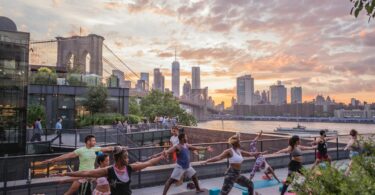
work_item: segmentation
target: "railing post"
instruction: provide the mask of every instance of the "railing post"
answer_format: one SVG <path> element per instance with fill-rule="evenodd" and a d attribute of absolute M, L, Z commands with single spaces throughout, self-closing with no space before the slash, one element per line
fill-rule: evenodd
<path fill-rule="evenodd" d="M 141 146 L 145 145 L 144 144 L 144 133 L 142 133 L 142 135 Z"/>
<path fill-rule="evenodd" d="M 140 187 L 141 185 L 141 171 L 142 173 L 141 169 L 139 172 L 138 170 L 138 183 Z M 141 160 L 141 151 L 142 150 L 138 149 L 138 162 L 142 161 Z"/>
<path fill-rule="evenodd" d="M 77 147 L 77 129 L 75 129 L 75 150 Z"/>
<path fill-rule="evenodd" d="M 120 129 L 116 128 L 117 132 L 117 141 L 116 141 L 118 145 L 120 145 L 119 142 L 119 130 Z"/>
<path fill-rule="evenodd" d="M 229 158 L 227 158 L 227 166 L 225 167 L 229 167 Z M 229 144 L 227 142 L 226 147 L 227 145 L 227 149 L 229 149 Z"/>
<path fill-rule="evenodd" d="M 6 153 L 4 161 L 3 174 L 4 181 L 3 188 L 3 194 L 6 195 L 7 193 L 7 169 L 8 171 L 7 166 L 7 159 L 8 157 Z"/>
<path fill-rule="evenodd" d="M 338 137 L 336 137 L 336 160 L 340 159 L 339 158 L 339 148 Z"/>
<path fill-rule="evenodd" d="M 105 127 L 104 132 L 104 143 L 106 146 L 107 140 L 107 129 Z"/>
<path fill-rule="evenodd" d="M 45 128 L 45 141 L 47 141 L 47 128 Z"/>
<path fill-rule="evenodd" d="M 49 176 L 50 162 L 49 164 L 48 162 L 47 167 L 47 177 L 49 177 Z"/>
<path fill-rule="evenodd" d="M 31 193 L 31 172 L 30 174 L 31 171 L 29 167 L 28 172 L 28 176 L 27 180 L 28 188 L 28 194 L 30 195 Z"/>
<path fill-rule="evenodd" d="M 163 143 L 164 133 L 164 131 L 161 131 L 161 134 L 160 143 Z"/>
<path fill-rule="evenodd" d="M 317 156 L 316 152 L 317 154 L 317 149 L 315 147 L 314 152 L 314 158 L 316 162 L 316 154 Z M 316 137 L 314 137 L 314 145 L 316 142 Z"/>
<path fill-rule="evenodd" d="M 260 140 L 260 151 L 263 152 L 263 140 Z"/>

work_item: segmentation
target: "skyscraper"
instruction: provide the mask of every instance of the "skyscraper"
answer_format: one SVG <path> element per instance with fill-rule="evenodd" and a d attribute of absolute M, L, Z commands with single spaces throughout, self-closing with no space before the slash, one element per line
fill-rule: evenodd
<path fill-rule="evenodd" d="M 270 86 L 270 94 L 271 104 L 274 105 L 281 105 L 286 104 L 287 100 L 287 90 L 284 85 L 282 85 L 281 81 L 278 81 L 277 84 Z"/>
<path fill-rule="evenodd" d="M 255 105 L 263 103 L 262 102 L 262 98 L 261 94 L 259 90 L 255 91 L 255 92 L 253 96 L 253 104 Z"/>
<path fill-rule="evenodd" d="M 145 81 L 140 79 L 141 80 L 137 80 L 137 82 L 135 86 L 136 90 L 140 92 L 144 92 L 146 90 L 145 85 Z"/>
<path fill-rule="evenodd" d="M 201 89 L 200 80 L 200 67 L 192 67 L 192 89 Z"/>
<path fill-rule="evenodd" d="M 149 84 L 150 86 L 149 81 L 149 73 L 143 72 L 141 72 L 141 79 L 139 79 L 145 81 L 145 90 L 148 91 L 150 87 Z"/>
<path fill-rule="evenodd" d="M 112 70 L 112 75 L 118 78 L 118 87 L 125 88 L 129 87 L 128 86 L 128 83 L 125 82 L 125 73 L 122 71 L 117 69 L 113 69 L 115 70 Z"/>
<path fill-rule="evenodd" d="M 190 81 L 186 80 L 185 79 L 185 83 L 183 85 L 183 95 L 186 99 L 190 99 L 191 97 L 191 85 Z"/>
<path fill-rule="evenodd" d="M 236 103 L 236 99 L 233 97 L 232 96 L 231 103 L 231 109 L 233 109 Z"/>
<path fill-rule="evenodd" d="M 162 92 L 164 92 L 164 77 L 160 71 L 160 69 L 159 68 L 155 68 L 154 71 L 154 79 L 153 88 L 154 90 L 158 90 Z"/>
<path fill-rule="evenodd" d="M 254 84 L 254 78 L 251 77 L 251 75 L 243 75 L 245 76 L 238 77 L 237 80 L 237 104 L 242 105 L 253 105 Z"/>
<path fill-rule="evenodd" d="M 176 58 L 176 51 L 175 54 L 175 59 L 172 64 L 172 90 L 173 94 L 175 97 L 179 97 L 180 95 L 180 65 Z"/>
<path fill-rule="evenodd" d="M 261 94 L 262 98 L 262 103 L 265 104 L 269 103 L 268 91 L 267 93 L 264 89 Z"/>
<path fill-rule="evenodd" d="M 292 87 L 291 90 L 291 103 L 302 103 L 302 87 Z"/>

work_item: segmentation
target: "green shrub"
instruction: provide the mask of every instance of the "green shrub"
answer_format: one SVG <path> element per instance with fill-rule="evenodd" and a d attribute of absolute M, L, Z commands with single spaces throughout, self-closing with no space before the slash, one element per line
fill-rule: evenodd
<path fill-rule="evenodd" d="M 116 120 L 127 121 L 131 124 L 136 124 L 141 121 L 141 118 L 139 116 L 133 115 L 129 115 L 125 116 L 121 114 L 117 113 L 95 113 L 97 114 L 84 116 L 78 118 L 77 125 L 79 127 L 84 127 L 94 125 L 113 125 Z"/>
<path fill-rule="evenodd" d="M 293 187 L 296 191 L 298 195 L 322 194 L 335 195 L 341 195 L 357 194 L 370 195 L 374 194 L 375 190 L 375 144 L 373 140 L 369 138 L 368 140 L 362 140 L 361 144 L 363 151 L 360 155 L 354 158 L 352 164 L 352 168 L 349 175 L 347 177 L 345 174 L 346 167 L 342 168 L 337 168 L 334 166 L 329 166 L 324 169 L 321 168 L 313 170 L 304 170 L 305 181 L 302 183 L 294 182 Z"/>
<path fill-rule="evenodd" d="M 50 69 L 51 68 L 44 67 L 40 67 L 42 68 L 39 68 L 37 73 L 32 76 L 32 83 L 34 84 L 49 85 L 53 85 L 57 84 L 57 76 L 56 72 Z"/>
<path fill-rule="evenodd" d="M 34 105 L 29 105 L 27 108 L 27 124 L 28 126 L 32 126 L 34 122 L 35 122 L 37 118 L 41 118 L 42 120 L 42 126 L 45 127 L 45 111 L 44 107 L 38 104 L 32 104 Z"/>
<path fill-rule="evenodd" d="M 137 124 L 141 121 L 141 117 L 140 117 L 136 115 L 132 115 L 130 114 L 126 116 L 125 119 L 127 122 L 128 120 L 128 124 Z"/>

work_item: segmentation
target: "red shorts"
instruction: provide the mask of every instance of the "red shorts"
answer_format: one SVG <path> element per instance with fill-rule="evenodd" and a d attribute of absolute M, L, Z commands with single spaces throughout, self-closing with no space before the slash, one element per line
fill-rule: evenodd
<path fill-rule="evenodd" d="M 177 160 L 177 153 L 175 152 L 172 153 L 172 158 L 175 163 Z"/>
<path fill-rule="evenodd" d="M 323 155 L 319 152 L 317 152 L 316 157 L 317 159 L 322 160 L 328 160 L 328 154 L 327 153 Z"/>

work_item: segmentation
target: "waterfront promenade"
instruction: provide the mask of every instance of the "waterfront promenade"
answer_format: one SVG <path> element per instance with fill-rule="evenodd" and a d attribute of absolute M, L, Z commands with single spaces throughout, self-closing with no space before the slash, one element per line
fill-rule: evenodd
<path fill-rule="evenodd" d="M 73 169 L 77 169 L 78 159 L 60 163 L 58 167 L 47 165 L 44 167 L 33 167 L 33 162 L 40 161 L 60 154 L 46 154 L 42 155 L 33 155 L 14 157 L 6 157 L 0 158 L 0 167 L 3 172 L 0 175 L 0 192 L 8 191 L 6 194 L 33 194 L 37 193 L 58 194 L 64 192 L 69 185 L 57 183 L 58 178 L 50 177 L 50 175 L 59 171 L 66 171 L 69 164 Z M 184 127 L 185 131 L 189 136 L 190 141 L 196 145 L 201 146 L 206 146 L 210 145 L 215 151 L 211 154 L 205 153 L 191 156 L 192 164 L 197 171 L 198 175 L 202 183 L 202 187 L 209 189 L 215 187 L 220 188 L 223 180 L 223 175 L 228 165 L 226 160 L 206 165 L 199 164 L 206 159 L 218 154 L 228 147 L 226 140 L 234 132 L 226 131 L 218 131 L 196 127 Z M 158 165 L 133 174 L 132 177 L 132 187 L 134 190 L 134 194 L 160 194 L 162 186 L 171 174 L 175 165 L 170 161 L 163 161 Z M 283 180 L 286 176 L 286 168 L 289 161 L 289 156 L 284 154 L 271 154 L 282 148 L 286 147 L 289 136 L 280 136 L 272 134 L 265 134 L 263 139 L 259 141 L 257 146 L 259 151 L 269 150 L 267 157 L 269 164 L 277 170 L 277 173 Z M 329 153 L 334 160 L 344 160 L 349 158 L 348 151 L 342 151 L 348 138 L 345 134 L 328 144 Z M 143 161 L 149 156 L 163 150 L 163 147 L 154 147 L 145 147 L 129 148 L 129 155 L 131 162 L 139 161 Z M 303 152 L 304 164 L 312 164 L 315 160 L 315 150 Z M 248 147 L 249 141 L 254 138 L 255 134 L 241 133 L 243 147 Z M 254 163 L 254 158 L 247 158 L 243 164 L 243 171 L 248 172 Z M 186 190 L 186 182 L 183 186 L 172 188 L 169 194 L 179 193 Z M 279 188 L 277 187 L 258 190 L 262 194 L 271 194 Z M 302 141 L 305 145 L 311 142 L 314 138 L 303 138 Z M 262 180 L 260 172 L 255 178 L 254 181 Z M 239 190 L 234 190 L 233 193 L 240 192 Z"/>

